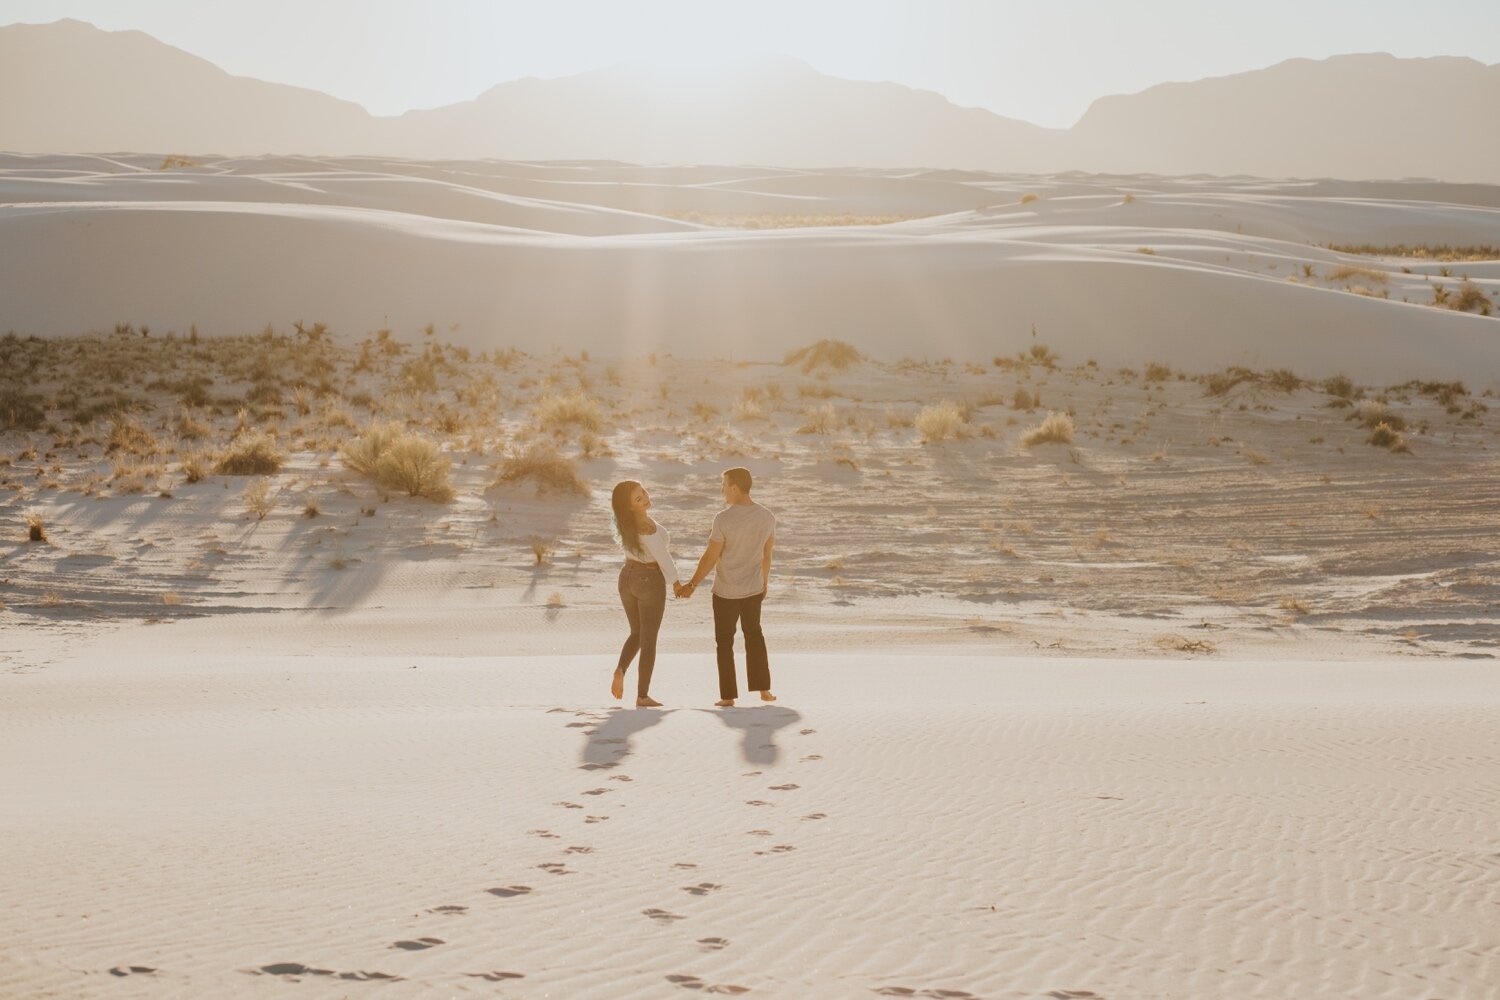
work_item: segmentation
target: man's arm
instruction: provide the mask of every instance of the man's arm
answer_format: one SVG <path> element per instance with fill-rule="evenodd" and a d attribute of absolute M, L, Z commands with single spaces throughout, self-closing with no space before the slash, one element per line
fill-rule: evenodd
<path fill-rule="evenodd" d="M 774 543 L 774 536 L 767 539 L 763 551 L 762 561 L 763 593 L 768 591 L 770 573 L 772 562 L 772 555 Z"/>
<path fill-rule="evenodd" d="M 724 546 L 723 540 L 711 540 L 708 545 L 686 589 L 692 590 L 711 572 L 718 562 Z"/>

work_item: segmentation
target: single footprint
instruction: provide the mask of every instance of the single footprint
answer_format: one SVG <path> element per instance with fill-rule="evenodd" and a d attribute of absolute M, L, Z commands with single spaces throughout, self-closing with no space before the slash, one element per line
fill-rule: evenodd
<path fill-rule="evenodd" d="M 806 755 L 800 759 L 805 762 L 812 761 L 819 761 L 823 759 L 821 755 L 816 754 Z"/>
<path fill-rule="evenodd" d="M 684 919 L 682 915 L 674 914 L 658 908 L 652 908 L 641 911 L 642 914 L 653 920 L 663 922 L 669 922 Z"/>
<path fill-rule="evenodd" d="M 560 801 L 552 804 L 568 809 L 580 809 L 585 808 L 581 805 L 565 801 Z"/>
<path fill-rule="evenodd" d="M 806 821 L 815 820 L 819 820 L 827 818 L 827 813 L 815 812 L 801 817 L 802 820 Z"/>
<path fill-rule="evenodd" d="M 762 800 L 746 800 L 745 804 L 753 806 L 762 806 L 771 805 L 774 803 Z"/>
<path fill-rule="evenodd" d="M 554 834 L 550 830 L 542 829 L 534 829 L 527 832 L 544 839 L 560 839 L 559 835 Z"/>
<path fill-rule="evenodd" d="M 514 972 L 502 971 L 493 971 L 495 972 L 475 973 L 466 973 L 466 977 L 479 978 L 488 981 L 494 982 L 512 979 L 524 978 L 524 974 Z"/>
<path fill-rule="evenodd" d="M 889 986 L 873 990 L 879 994 L 889 996 L 900 996 L 934 998 L 938 1000 L 976 1000 L 974 995 L 965 991 L 933 988 L 918 990 L 906 987 Z"/>
<path fill-rule="evenodd" d="M 567 869 L 563 863 L 555 862 L 547 862 L 536 865 L 537 868 L 548 872 L 555 875 L 561 875 L 572 874 L 573 872 Z"/>
<path fill-rule="evenodd" d="M 339 973 L 338 978 L 342 980 L 355 981 L 402 981 L 401 976 L 381 972 L 355 971 Z"/>
<path fill-rule="evenodd" d="M 683 863 L 674 863 L 671 867 L 678 869 L 695 869 L 699 866 L 695 863 Z"/>
<path fill-rule="evenodd" d="M 707 937 L 702 939 L 698 939 L 697 943 L 701 945 L 705 951 L 714 951 L 721 950 L 729 945 L 729 941 L 721 937 Z"/>
<path fill-rule="evenodd" d="M 410 951 L 424 950 L 446 943 L 441 939 L 430 937 L 423 937 L 412 940 L 404 940 L 393 943 L 389 948 Z"/>
<path fill-rule="evenodd" d="M 724 887 L 718 884 L 704 882 L 693 886 L 681 887 L 684 892 L 698 896 L 703 896 Z"/>
<path fill-rule="evenodd" d="M 667 981 L 684 988 L 701 991 L 705 993 L 728 994 L 738 994 L 748 992 L 750 988 L 731 984 L 710 984 L 706 983 L 698 977 L 685 974 L 674 974 L 665 977 Z"/>
<path fill-rule="evenodd" d="M 251 970 L 243 970 L 251 974 L 295 977 L 304 975 L 331 976 L 336 974 L 334 970 L 314 968 L 306 966 L 300 963 L 274 963 Z"/>
<path fill-rule="evenodd" d="M 759 776 L 764 773 L 761 771 L 754 771 L 750 772 L 745 772 L 741 775 L 748 777 L 755 776 Z"/>
<path fill-rule="evenodd" d="M 799 785 L 792 783 L 785 784 L 774 786 L 769 786 L 770 790 L 782 791 L 795 790 L 801 787 Z"/>
<path fill-rule="evenodd" d="M 1088 1000 L 1088 998 L 1101 998 L 1101 995 L 1089 990 L 1069 990 L 1059 989 L 1051 991 L 1044 995 L 1055 1000 Z"/>
<path fill-rule="evenodd" d="M 564 851 L 565 854 L 586 854 L 593 853 L 594 848 L 586 846 L 569 846 Z"/>
<path fill-rule="evenodd" d="M 610 769 L 619 765 L 615 762 L 590 762 L 579 766 L 580 769 L 591 771 L 603 769 Z"/>
<path fill-rule="evenodd" d="M 438 914 L 462 914 L 466 912 L 469 907 L 462 905 L 442 905 L 431 908 L 426 912 Z"/>
<path fill-rule="evenodd" d="M 755 855 L 760 856 L 776 853 L 785 853 L 795 850 L 795 847 L 791 845 L 778 845 L 768 850 L 754 852 Z"/>
<path fill-rule="evenodd" d="M 1101 794 L 1094 797 L 1097 799 L 1104 800 L 1123 801 L 1123 797 L 1119 796 Z"/>
<path fill-rule="evenodd" d="M 592 725 L 592 723 L 580 722 L 573 722 L 566 724 L 566 728 L 586 728 Z"/>
<path fill-rule="evenodd" d="M 799 731 L 801 735 L 810 735 L 816 733 L 815 729 L 808 728 L 804 728 Z"/>
<path fill-rule="evenodd" d="M 611 789 L 601 787 L 585 791 L 581 794 L 587 795 L 596 796 L 608 793 Z"/>
<path fill-rule="evenodd" d="M 585 822 L 591 824 L 605 821 L 610 818 L 607 816 L 596 816 L 590 815 L 585 818 Z"/>
<path fill-rule="evenodd" d="M 757 829 L 755 830 L 749 831 L 749 835 L 766 837 L 772 835 L 772 831 L 761 829 Z"/>
<path fill-rule="evenodd" d="M 619 775 L 611 776 L 609 780 L 627 782 L 633 781 L 633 778 L 627 775 L 621 774 Z"/>
<path fill-rule="evenodd" d="M 135 965 L 113 967 L 108 971 L 112 975 L 118 977 L 133 975 L 153 974 L 158 970 L 155 968 Z"/>
<path fill-rule="evenodd" d="M 508 898 L 528 894 L 533 891 L 531 887 L 523 885 L 514 885 L 510 886 L 492 888 L 485 890 L 487 893 L 503 898 Z"/>

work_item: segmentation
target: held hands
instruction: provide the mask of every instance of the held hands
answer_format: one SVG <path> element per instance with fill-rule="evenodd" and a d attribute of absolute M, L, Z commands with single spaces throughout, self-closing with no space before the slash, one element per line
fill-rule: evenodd
<path fill-rule="evenodd" d="M 674 593 L 676 598 L 681 599 L 691 598 L 695 589 L 695 585 L 691 583 L 684 584 L 679 581 L 674 583 Z"/>

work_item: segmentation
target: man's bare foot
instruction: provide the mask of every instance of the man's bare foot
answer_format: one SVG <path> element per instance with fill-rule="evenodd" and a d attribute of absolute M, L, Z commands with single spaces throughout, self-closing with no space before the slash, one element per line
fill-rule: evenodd
<path fill-rule="evenodd" d="M 617 669 L 614 673 L 612 678 L 610 691 L 613 697 L 618 700 L 622 698 L 625 674 L 624 671 Z"/>
<path fill-rule="evenodd" d="M 714 703 L 716 707 L 734 707 L 735 699 L 722 699 Z"/>
<path fill-rule="evenodd" d="M 642 708 L 661 707 L 661 703 L 648 696 L 638 696 L 635 707 Z"/>
<path fill-rule="evenodd" d="M 763 702 L 773 702 L 777 700 L 775 695 L 768 691 L 769 690 L 760 692 L 760 697 Z"/>

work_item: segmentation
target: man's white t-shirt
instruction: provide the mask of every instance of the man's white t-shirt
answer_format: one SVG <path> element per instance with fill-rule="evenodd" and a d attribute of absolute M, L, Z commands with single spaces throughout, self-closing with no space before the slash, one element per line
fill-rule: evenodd
<path fill-rule="evenodd" d="M 727 599 L 741 599 L 761 594 L 766 587 L 762 572 L 762 559 L 765 545 L 774 535 L 777 518 L 767 509 L 754 501 L 744 504 L 733 504 L 720 511 L 714 518 L 710 534 L 710 542 L 719 541 L 724 545 L 715 571 L 712 594 Z"/>

